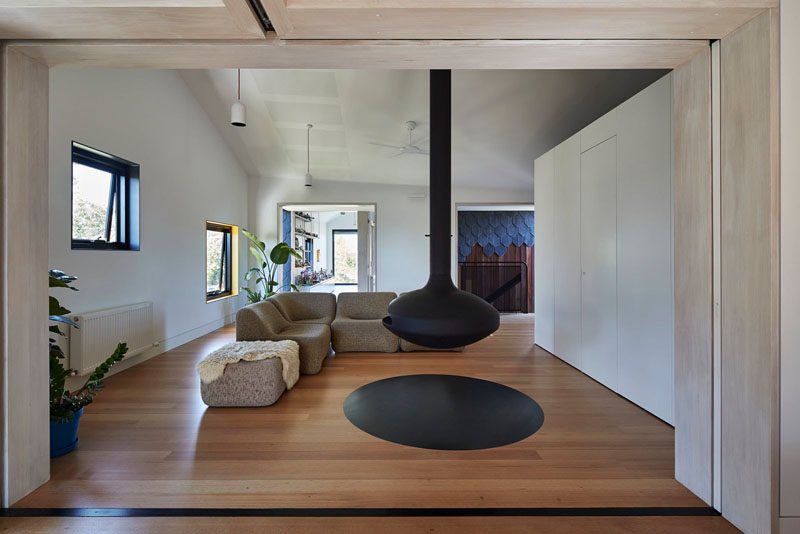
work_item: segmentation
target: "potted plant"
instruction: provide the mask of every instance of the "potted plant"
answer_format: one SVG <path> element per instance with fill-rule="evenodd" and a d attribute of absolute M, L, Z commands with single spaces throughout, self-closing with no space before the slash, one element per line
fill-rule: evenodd
<path fill-rule="evenodd" d="M 288 287 L 294 291 L 299 291 L 295 284 L 280 286 L 276 279 L 278 266 L 283 265 L 292 257 L 302 259 L 301 255 L 285 242 L 278 243 L 267 253 L 266 244 L 244 228 L 242 232 L 251 243 L 250 250 L 257 262 L 258 267 L 249 268 L 244 280 L 249 281 L 255 276 L 255 282 L 258 289 L 254 291 L 246 287 L 244 289 L 248 296 L 249 302 L 254 303 L 259 302 L 275 294 L 279 291 Z"/>
<path fill-rule="evenodd" d="M 73 369 L 65 368 L 62 361 L 66 357 L 57 342 L 58 337 L 49 337 L 49 358 L 50 426 L 50 457 L 57 457 L 72 451 L 77 445 L 77 435 L 79 422 L 85 406 L 91 403 L 94 397 L 103 387 L 102 379 L 111 367 L 125 357 L 128 349 L 126 343 L 119 343 L 112 355 L 95 369 L 80 389 L 72 391 L 66 389 L 66 379 L 78 373 Z M 71 311 L 63 307 L 55 297 L 49 296 L 49 319 L 56 324 L 51 324 L 49 331 L 57 336 L 65 336 L 58 323 L 70 325 L 75 328 L 79 328 L 78 324 L 65 316 Z M 77 291 L 71 284 L 77 278 L 57 270 L 49 270 L 49 288 L 64 288 Z"/>

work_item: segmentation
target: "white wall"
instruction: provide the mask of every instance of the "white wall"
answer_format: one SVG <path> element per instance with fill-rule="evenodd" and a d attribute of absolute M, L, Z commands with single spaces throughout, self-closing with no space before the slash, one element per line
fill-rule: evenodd
<path fill-rule="evenodd" d="M 800 99 L 800 2 L 785 0 L 780 5 L 781 133 L 781 345 L 781 464 L 780 516 L 796 516 L 792 519 L 782 520 L 781 530 L 787 532 L 800 532 L 800 431 L 800 412 L 797 408 L 800 403 L 800 364 L 800 150 Z"/>
<path fill-rule="evenodd" d="M 131 363 L 156 354 L 231 322 L 233 314 L 244 299 L 242 295 L 207 304 L 205 300 L 205 220 L 210 220 L 243 226 L 247 219 L 247 178 L 226 144 L 178 75 L 174 71 L 138 70 L 68 71 L 50 70 L 50 153 L 49 244 L 50 266 L 78 276 L 79 292 L 58 291 L 58 299 L 75 313 L 145 301 L 153 301 L 155 336 L 161 346 L 133 359 Z M 141 251 L 70 250 L 71 141 L 75 140 L 137 163 L 141 165 L 140 217 Z M 240 246 L 240 265 L 246 265 L 247 246 Z"/>
<path fill-rule="evenodd" d="M 429 268 L 428 221 L 428 197 L 409 199 L 409 195 L 427 194 L 427 187 L 356 183 L 316 180 L 311 188 L 304 187 L 302 180 L 277 180 L 265 178 L 251 177 L 249 200 L 250 225 L 260 237 L 268 242 L 276 242 L 278 224 L 277 203 L 284 202 L 303 204 L 317 202 L 351 204 L 356 203 L 376 203 L 377 249 L 377 290 L 401 292 L 415 289 L 422 286 L 427 280 Z M 452 229 L 456 229 L 455 202 L 533 202 L 533 188 L 523 191 L 453 187 Z M 452 247 L 453 269 L 454 275 L 457 257 L 455 253 L 456 243 L 454 238 Z"/>

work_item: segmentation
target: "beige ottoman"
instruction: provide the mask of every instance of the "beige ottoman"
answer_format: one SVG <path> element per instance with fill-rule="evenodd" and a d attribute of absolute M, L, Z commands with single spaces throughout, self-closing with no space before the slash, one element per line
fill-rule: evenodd
<path fill-rule="evenodd" d="M 249 341 L 229 343 L 212 352 L 197 364 L 196 369 L 201 381 L 201 397 L 204 403 L 211 407 L 238 407 L 267 406 L 275 403 L 286 389 L 291 389 L 298 380 L 300 364 L 298 343 L 290 340 L 280 341 Z"/>
<path fill-rule="evenodd" d="M 241 361 L 226 365 L 223 376 L 212 382 L 206 384 L 201 381 L 201 397 L 204 403 L 210 407 L 240 407 L 267 406 L 275 403 L 286 389 L 282 374 L 282 362 L 277 357 L 258 361 Z"/>

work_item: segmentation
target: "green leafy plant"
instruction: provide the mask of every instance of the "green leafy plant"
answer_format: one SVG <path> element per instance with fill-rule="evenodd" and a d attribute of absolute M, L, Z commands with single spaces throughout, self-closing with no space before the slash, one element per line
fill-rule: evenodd
<path fill-rule="evenodd" d="M 249 268 L 244 280 L 249 281 L 255 277 L 256 291 L 246 287 L 243 290 L 247 293 L 249 302 L 254 303 L 259 302 L 275 294 L 281 290 L 288 288 L 294 291 L 299 291 L 295 284 L 281 286 L 276 280 L 278 267 L 288 262 L 291 257 L 302 259 L 301 255 L 285 242 L 277 243 L 268 253 L 265 243 L 244 228 L 242 232 L 251 244 L 249 248 L 251 253 L 255 257 L 258 267 Z"/>
<path fill-rule="evenodd" d="M 83 386 L 73 392 L 66 389 L 66 379 L 78 373 L 75 369 L 64 368 L 63 361 L 66 357 L 57 342 L 58 337 L 50 337 L 49 341 L 50 407 L 50 420 L 62 423 L 72 421 L 74 413 L 92 402 L 97 393 L 103 389 L 103 384 L 102 380 L 111 367 L 123 359 L 128 351 L 126 343 L 119 343 L 112 355 L 103 362 L 92 372 Z M 71 312 L 62 306 L 55 297 L 49 296 L 49 320 L 57 324 L 51 324 L 49 331 L 57 336 L 65 336 L 59 325 L 64 324 L 79 328 L 78 324 L 65 316 Z M 64 288 L 77 291 L 71 284 L 75 281 L 75 277 L 58 270 L 49 270 L 49 288 Z"/>

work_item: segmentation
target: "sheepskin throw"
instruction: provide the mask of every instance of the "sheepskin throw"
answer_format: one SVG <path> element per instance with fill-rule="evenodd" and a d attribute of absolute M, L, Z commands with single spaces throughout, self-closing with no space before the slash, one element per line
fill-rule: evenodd
<path fill-rule="evenodd" d="M 282 341 L 240 341 L 227 344 L 208 355 L 196 365 L 196 370 L 202 382 L 208 384 L 218 379 L 223 375 L 226 365 L 242 361 L 256 361 L 271 358 L 280 358 L 282 363 L 282 376 L 288 390 L 299 380 L 299 346 L 295 341 L 284 340 Z"/>

